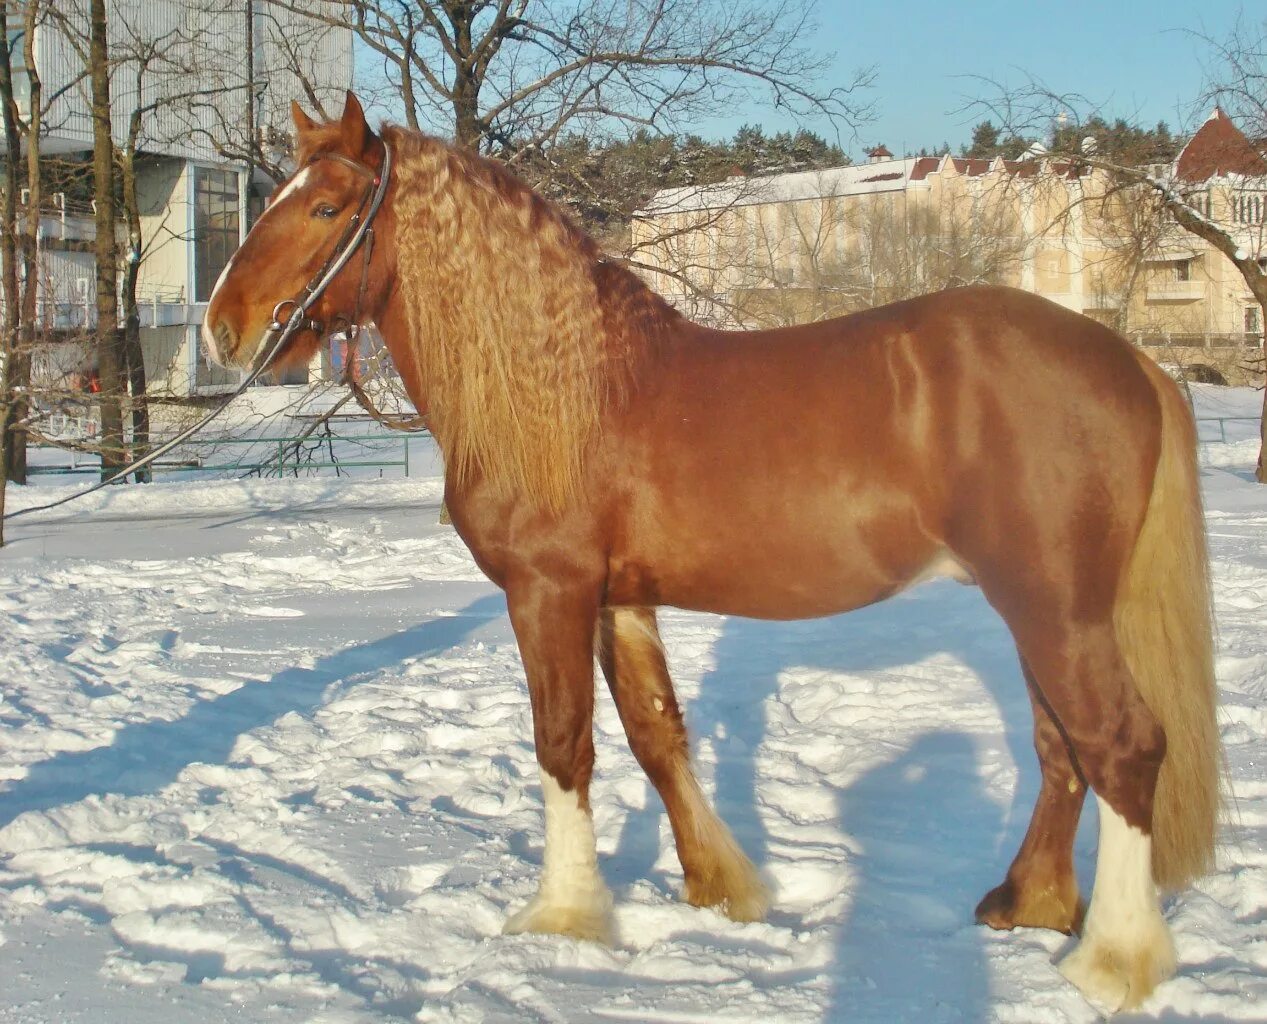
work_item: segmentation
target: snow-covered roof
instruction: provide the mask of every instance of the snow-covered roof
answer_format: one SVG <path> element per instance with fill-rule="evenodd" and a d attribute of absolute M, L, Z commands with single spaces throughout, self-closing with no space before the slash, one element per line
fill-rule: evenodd
<path fill-rule="evenodd" d="M 932 174 L 950 174 L 976 178 L 996 172 L 1020 178 L 1032 178 L 1042 169 L 1055 176 L 1077 178 L 1082 172 L 1067 161 L 1005 160 L 1001 158 L 958 158 L 945 155 L 874 161 L 855 165 L 758 177 L 735 176 L 714 184 L 673 188 L 658 191 L 634 217 L 651 217 L 675 213 L 900 191 L 923 182 Z"/>
<path fill-rule="evenodd" d="M 635 216 L 657 216 L 671 213 L 773 203 L 903 190 L 921 158 L 909 158 L 758 177 L 735 176 L 711 185 L 680 187 L 658 191 Z"/>

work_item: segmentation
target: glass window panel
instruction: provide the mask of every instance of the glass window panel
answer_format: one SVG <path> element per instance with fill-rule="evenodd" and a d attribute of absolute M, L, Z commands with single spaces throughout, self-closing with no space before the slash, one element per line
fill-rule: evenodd
<path fill-rule="evenodd" d="M 195 301 L 207 301 L 216 281 L 239 243 L 239 201 L 237 172 L 200 168 L 195 168 Z"/>

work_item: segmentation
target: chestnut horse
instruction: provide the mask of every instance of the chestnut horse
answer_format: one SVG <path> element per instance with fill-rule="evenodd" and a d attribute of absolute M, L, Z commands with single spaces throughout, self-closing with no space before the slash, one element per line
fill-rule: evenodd
<path fill-rule="evenodd" d="M 545 858 L 538 894 L 505 928 L 610 940 L 612 899 L 598 872 L 589 796 L 595 649 L 635 755 L 664 800 L 685 875 L 685 899 L 744 921 L 762 918 L 769 900 L 758 874 L 700 790 L 657 628 L 657 605 L 773 619 L 830 615 L 878 601 L 934 574 L 974 581 L 1013 632 L 1032 703 L 1042 784 L 1031 824 L 1004 881 L 980 902 L 977 920 L 996 928 L 1042 927 L 1083 936 L 1059 967 L 1085 994 L 1112 1009 L 1138 1004 L 1176 963 L 1158 892 L 1183 886 L 1210 867 L 1220 792 L 1207 568 L 1192 419 L 1175 385 L 1107 327 L 1030 294 L 1003 288 L 957 289 L 823 322 L 777 330 L 726 333 L 687 321 L 500 164 L 396 126 L 374 133 L 351 93 L 340 121 L 317 124 L 295 106 L 298 170 L 260 218 L 216 286 L 202 327 L 206 345 L 225 365 L 250 366 L 278 335 L 269 314 L 319 272 L 382 176 L 386 198 L 374 224 L 374 242 L 339 272 L 280 356 L 306 360 L 338 318 L 376 323 L 417 409 L 425 413 L 446 461 L 446 498 L 454 525 L 480 567 L 505 593 L 529 688 L 545 809 Z M 1097 798 L 1100 827 L 1095 886 L 1084 920 L 1071 850 L 1087 787 Z"/>

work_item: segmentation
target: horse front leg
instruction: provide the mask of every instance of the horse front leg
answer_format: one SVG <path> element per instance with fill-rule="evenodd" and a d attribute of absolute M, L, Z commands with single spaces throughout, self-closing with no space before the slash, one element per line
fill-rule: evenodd
<path fill-rule="evenodd" d="M 757 871 L 704 796 L 691 767 L 686 730 L 669 673 L 653 608 L 604 608 L 596 640 L 598 656 L 634 754 L 664 801 L 685 875 L 685 897 L 691 905 L 717 907 L 736 921 L 762 921 L 769 907 L 769 894 Z"/>
<path fill-rule="evenodd" d="M 573 590 L 554 581 L 538 581 L 507 590 L 510 615 L 523 661 L 531 699 L 535 741 L 545 812 L 545 863 L 536 897 L 508 920 L 503 931 L 510 934 L 528 932 L 564 935 L 611 944 L 614 936 L 611 896 L 598 870 L 589 792 L 594 756 L 592 725 L 594 694 L 592 642 L 598 613 L 598 596 L 581 587 Z"/>

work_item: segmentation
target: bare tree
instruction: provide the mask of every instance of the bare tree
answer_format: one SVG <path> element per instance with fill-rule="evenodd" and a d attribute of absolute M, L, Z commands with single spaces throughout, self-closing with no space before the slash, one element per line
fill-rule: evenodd
<path fill-rule="evenodd" d="M 921 294 L 969 284 L 1014 280 L 1025 250 L 1013 196 L 1005 195 L 1007 181 L 1001 178 L 985 189 L 976 181 L 962 188 L 912 194 L 906 189 L 839 194 L 827 171 L 814 182 L 801 181 L 795 194 L 783 194 L 778 178 L 746 180 L 664 197 L 638 223 L 634 241 L 657 286 L 679 303 L 689 295 L 694 306 L 723 312 L 713 321 L 746 326 L 776 326 L 822 319 Z"/>
<path fill-rule="evenodd" d="M 1212 56 L 1206 99 L 1222 103 L 1256 146 L 1261 162 L 1256 181 L 1246 177 L 1237 183 L 1233 212 L 1240 224 L 1239 233 L 1245 237 L 1216 239 L 1204 217 L 1174 215 L 1184 228 L 1206 240 L 1232 261 L 1259 306 L 1259 332 L 1267 337 L 1267 18 L 1255 24 L 1242 19 L 1222 41 L 1206 37 Z M 1256 480 L 1267 484 L 1267 385 L 1260 425 L 1260 450 L 1256 470 Z M 1259 369 L 1267 378 L 1267 344 L 1260 348 L 1257 361 Z"/>
<path fill-rule="evenodd" d="M 91 88 L 96 274 L 96 334 L 102 431 L 101 472 L 103 480 L 124 465 L 124 442 L 122 408 L 125 362 L 118 322 L 116 216 L 116 175 L 110 95 L 111 68 L 105 0 L 90 0 L 88 66 Z"/>
<path fill-rule="evenodd" d="M 379 60 L 384 84 L 400 100 L 407 125 L 449 133 L 461 144 L 510 156 L 547 149 L 567 130 L 575 132 L 593 124 L 670 127 L 699 118 L 758 91 L 792 114 L 825 116 L 838 122 L 854 123 L 865 111 L 855 92 L 871 78 L 863 71 L 846 84 L 824 87 L 830 60 L 804 43 L 812 37 L 813 0 L 652 0 L 634 5 L 621 0 L 329 0 L 318 4 L 268 0 L 272 4 L 329 24 L 347 25 Z"/>
<path fill-rule="evenodd" d="M 1050 136 L 1050 154 L 1108 175 L 1123 202 L 1141 204 L 1132 216 L 1154 214 L 1162 229 L 1177 229 L 1206 243 L 1235 269 L 1259 309 L 1260 330 L 1267 319 L 1267 183 L 1267 67 L 1267 21 L 1256 24 L 1241 20 L 1225 40 L 1201 37 L 1210 49 L 1209 85 L 1201 99 L 1231 113 L 1245 132 L 1230 132 L 1207 153 L 1209 175 L 1218 178 L 1229 195 L 1227 210 L 1212 210 L 1206 185 L 1188 180 L 1170 164 L 1140 163 L 1136 154 L 1105 152 L 1080 129 L 1097 112 L 1084 96 L 1059 92 L 1032 78 L 1020 89 L 1005 89 L 995 82 L 983 82 L 989 98 L 973 101 L 970 106 L 987 109 L 1015 137 Z M 1265 387 L 1257 481 L 1267 484 L 1267 391 Z M 1257 361 L 1260 372 L 1266 370 L 1260 343 Z"/>

